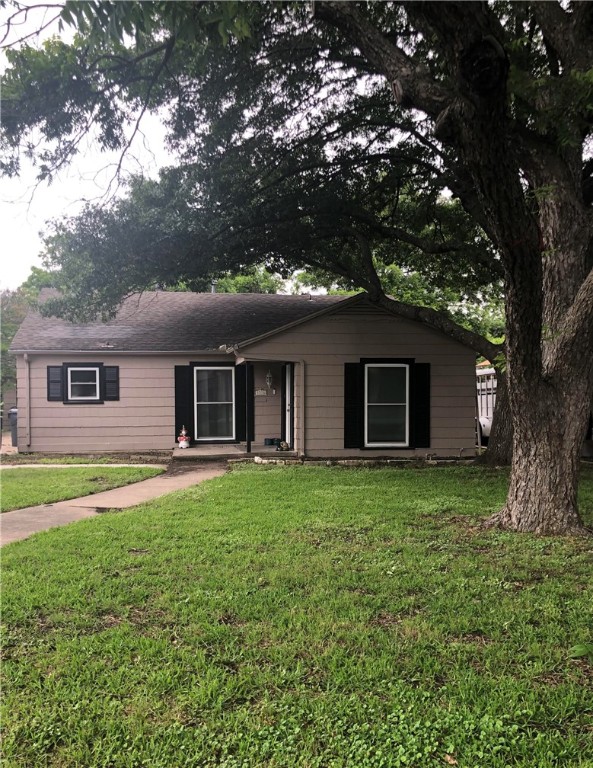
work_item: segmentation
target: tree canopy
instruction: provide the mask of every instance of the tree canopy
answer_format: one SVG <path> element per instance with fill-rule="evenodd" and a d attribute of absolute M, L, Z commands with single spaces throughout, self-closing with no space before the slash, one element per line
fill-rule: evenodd
<path fill-rule="evenodd" d="M 11 53 L 4 95 L 4 172 L 16 173 L 21 152 L 34 153 L 44 178 L 70 159 L 91 122 L 103 146 L 125 149 L 130 140 L 121 128 L 122 118 L 136 124 L 146 110 L 165 110 L 170 145 L 180 160 L 155 183 L 134 180 L 129 197 L 104 213 L 89 208 L 81 219 L 57 230 L 50 241 L 51 258 L 66 267 L 68 254 L 80 261 L 85 233 L 96 240 L 85 276 L 88 301 L 109 302 L 100 286 L 104 255 L 117 240 L 119 222 L 128 222 L 129 263 L 120 265 L 118 279 L 125 290 L 136 287 L 134 275 L 147 266 L 166 280 L 168 270 L 187 279 L 262 260 L 280 271 L 292 269 L 297 261 L 359 282 L 379 304 L 405 317 L 413 317 L 491 355 L 497 348 L 435 311 L 387 299 L 376 270 L 375 258 L 412 270 L 445 287 L 451 276 L 469 292 L 483 290 L 503 277 L 506 306 L 508 370 L 514 431 L 514 462 L 509 501 L 497 521 L 514 528 L 545 532 L 582 530 L 576 507 L 578 456 L 593 388 L 593 283 L 592 162 L 589 151 L 593 113 L 593 6 L 586 2 L 419 2 L 278 4 L 276 3 L 66 3 L 63 20 L 76 22 L 80 33 L 72 45 L 53 40 L 40 52 L 25 47 Z"/>
<path fill-rule="evenodd" d="M 182 4 L 171 17 L 169 5 L 145 4 L 140 22 L 133 5 L 100 3 L 95 18 L 89 5 L 66 9 L 109 28 L 112 38 L 110 53 L 102 37 L 80 37 L 71 47 L 55 40 L 45 46 L 45 65 L 39 51 L 12 53 L 14 77 L 4 89 L 15 95 L 14 123 L 4 127 L 13 152 L 5 167 L 17 167 L 29 125 L 44 126 L 62 99 L 65 115 L 45 143 L 39 173 L 49 175 L 77 150 L 79 136 L 91 111 L 104 146 L 126 148 L 120 121 L 134 109 L 169 107 L 170 145 L 180 153 L 181 163 L 162 172 L 159 183 L 134 179 L 127 198 L 107 208 L 90 207 L 77 219 L 58 224 L 48 243 L 48 264 L 61 267 L 67 292 L 60 308 L 79 314 L 110 310 L 124 294 L 154 283 L 201 285 L 206 276 L 263 262 L 285 276 L 300 267 L 326 268 L 366 289 L 379 286 L 372 255 L 430 278 L 437 289 L 454 286 L 463 299 L 488 290 L 501 279 L 501 268 L 483 231 L 469 218 L 458 201 L 442 199 L 448 184 L 441 161 L 432 157 L 412 111 L 394 123 L 391 89 L 366 67 L 354 48 L 344 51 L 344 41 L 310 18 L 307 6 L 288 7 L 277 4 L 246 4 L 238 11 L 221 4 L 244 33 L 224 41 L 206 32 L 218 18 L 215 4 Z M 125 17 L 132 26 L 140 24 L 134 51 L 123 51 L 117 30 Z M 59 79 L 63 94 L 48 103 L 44 93 Z M 178 25 L 194 24 L 195 37 L 175 36 Z M 492 357 L 497 352 L 475 338 L 464 339 Z M 164 33 L 175 43 L 170 50 L 157 42 Z"/>

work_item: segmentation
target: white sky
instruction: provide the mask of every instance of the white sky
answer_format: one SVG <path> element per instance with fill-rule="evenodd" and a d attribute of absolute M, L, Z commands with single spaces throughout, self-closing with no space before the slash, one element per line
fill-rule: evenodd
<path fill-rule="evenodd" d="M 35 171 L 31 164 L 23 163 L 20 177 L 12 179 L 0 178 L 0 289 L 15 289 L 27 278 L 33 266 L 42 266 L 39 256 L 43 247 L 39 232 L 44 229 L 46 221 L 74 215 L 80 210 L 84 201 L 101 201 L 108 192 L 119 156 L 116 152 L 100 154 L 90 139 L 84 152 L 48 186 L 46 183 L 36 185 Z M 164 144 L 164 130 L 156 117 L 144 116 L 142 123 L 143 135 L 138 134 L 131 149 L 127 154 L 123 166 L 123 174 L 138 173 L 154 177 L 159 167 L 168 162 Z M 18 32 L 19 36 L 28 28 L 37 29 L 41 21 L 38 16 L 28 20 Z M 0 8 L 0 31 L 14 8 Z M 0 51 L 0 74 L 7 64 Z M 52 28 L 52 34 L 58 34 L 57 28 Z M 29 44 L 36 44 L 36 40 L 30 40 Z"/>
<path fill-rule="evenodd" d="M 42 241 L 40 235 L 47 221 L 75 215 L 86 201 L 99 201 L 104 200 L 114 176 L 116 163 L 119 157 L 116 153 L 101 154 L 89 143 L 87 150 L 49 186 L 45 183 L 36 184 L 35 171 L 30 164 L 24 165 L 20 177 L 12 179 L 0 178 L 0 289 L 15 289 L 28 277 L 32 266 L 42 267 L 39 255 L 42 250 Z M 140 137 L 126 157 L 123 166 L 124 174 L 139 173 L 154 177 L 160 166 L 166 163 L 167 157 L 164 149 L 163 130 L 157 119 L 146 116 L 143 120 L 145 135 L 144 142 Z M 118 185 L 112 185 L 112 190 L 116 191 Z"/>

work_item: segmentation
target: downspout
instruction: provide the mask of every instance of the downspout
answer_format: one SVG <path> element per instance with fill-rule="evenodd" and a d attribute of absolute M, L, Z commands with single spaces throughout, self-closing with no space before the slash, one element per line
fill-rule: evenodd
<path fill-rule="evenodd" d="M 30 447 L 31 443 L 31 390 L 30 363 L 29 354 L 24 352 L 25 373 L 26 410 L 25 439 L 26 447 Z M 18 434 L 17 436 L 17 444 L 18 442 Z"/>

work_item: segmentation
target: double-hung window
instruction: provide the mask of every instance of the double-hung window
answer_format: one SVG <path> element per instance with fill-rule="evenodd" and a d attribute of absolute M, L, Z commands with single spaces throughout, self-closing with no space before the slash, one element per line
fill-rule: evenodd
<path fill-rule="evenodd" d="M 431 367 L 429 363 L 418 363 L 412 358 L 363 358 L 358 362 L 346 362 L 344 368 L 344 448 L 375 450 L 388 449 L 403 450 L 431 447 L 430 413 L 431 409 Z"/>
<path fill-rule="evenodd" d="M 374 363 L 364 365 L 364 392 L 365 396 L 364 413 L 364 447 L 407 447 L 410 441 L 409 424 L 409 365 L 397 363 Z"/>
<path fill-rule="evenodd" d="M 67 367 L 67 397 L 70 402 L 83 401 L 96 401 L 100 400 L 100 380 L 99 367 Z"/>
<path fill-rule="evenodd" d="M 119 391 L 119 366 L 113 366 L 105 365 L 101 362 L 72 362 L 59 365 L 52 365 L 47 367 L 47 400 L 61 402 L 66 405 L 100 405 L 107 401 L 116 401 L 120 400 Z"/>

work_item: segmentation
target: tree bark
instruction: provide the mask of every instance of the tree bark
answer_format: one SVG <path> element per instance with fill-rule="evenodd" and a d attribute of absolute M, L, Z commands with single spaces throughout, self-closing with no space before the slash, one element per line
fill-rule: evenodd
<path fill-rule="evenodd" d="M 584 397 L 583 386 L 570 385 L 559 401 L 557 387 L 549 385 L 542 386 L 537 394 L 519 408 L 522 397 L 515 397 L 513 456 L 509 493 L 504 508 L 487 521 L 487 525 L 500 527 L 520 532 L 529 532 L 544 535 L 586 535 L 592 533 L 583 524 L 578 514 L 577 495 L 580 455 L 586 428 L 588 402 Z"/>

